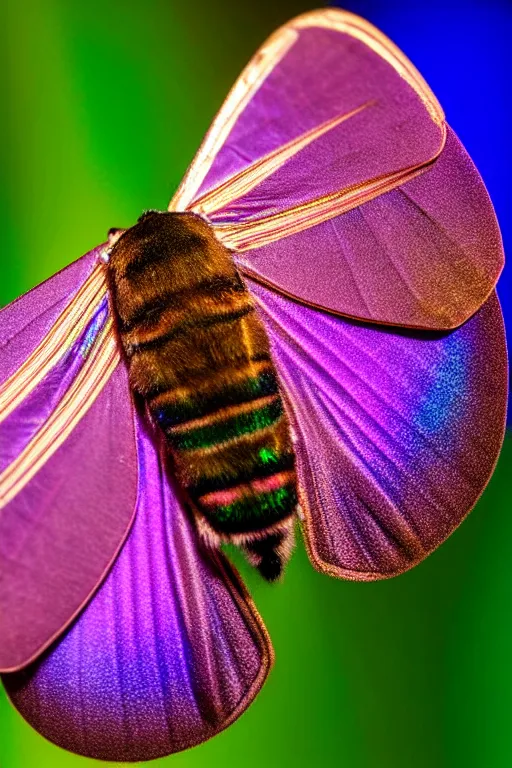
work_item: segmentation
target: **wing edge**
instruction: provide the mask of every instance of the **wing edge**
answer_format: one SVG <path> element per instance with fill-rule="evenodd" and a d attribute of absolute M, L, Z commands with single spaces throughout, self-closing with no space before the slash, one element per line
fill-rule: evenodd
<path fill-rule="evenodd" d="M 236 80 L 216 115 L 176 192 L 169 203 L 168 211 L 187 210 L 205 178 L 223 142 L 230 132 L 248 102 L 256 92 L 268 74 L 286 54 L 298 38 L 300 29 L 321 27 L 347 34 L 360 40 L 388 63 L 416 93 L 424 105 L 433 122 L 441 128 L 441 152 L 443 142 L 442 138 L 445 115 L 439 102 L 421 74 L 400 49 L 385 35 L 368 21 L 352 13 L 332 8 L 315 10 L 296 16 L 272 33 L 253 55 Z"/>
<path fill-rule="evenodd" d="M 502 423 L 498 449 L 486 480 L 474 502 L 448 534 L 433 547 L 427 550 L 419 557 L 408 563 L 404 567 L 388 573 L 357 571 L 340 567 L 324 561 L 315 550 L 312 518 L 305 493 L 299 484 L 299 500 L 304 515 L 300 522 L 305 548 L 311 564 L 316 571 L 343 580 L 365 582 L 387 580 L 403 574 L 407 572 L 418 565 L 445 543 L 462 524 L 477 505 L 491 480 L 500 457 L 506 432 L 507 422 L 507 410 L 509 379 L 508 352 L 506 343 L 505 328 L 503 313 L 497 292 L 493 289 L 495 302 L 499 317 L 502 334 L 501 339 L 504 355 L 504 376 L 501 383 L 502 389 Z M 296 422 L 294 410 L 289 398 L 286 394 L 286 402 L 292 415 L 292 419 Z M 486 301 L 492 299 L 490 295 Z"/>
<path fill-rule="evenodd" d="M 36 661 L 55 642 L 63 635 L 89 603 L 101 586 L 114 564 L 128 538 L 134 522 L 138 505 L 139 495 L 140 489 L 138 488 L 136 497 L 134 501 L 132 513 L 124 534 L 106 567 L 100 576 L 96 584 L 79 606 L 69 618 L 37 651 L 33 652 L 29 659 L 21 663 L 9 668 L 0 668 L 0 675 L 13 673 L 22 671 Z M 130 391 L 131 402 L 132 406 L 131 410 L 132 436 L 135 454 L 138 458 L 138 452 L 136 436 L 136 421 L 135 408 L 133 402 L 133 396 Z M 123 365 L 121 360 L 117 365 Z"/>

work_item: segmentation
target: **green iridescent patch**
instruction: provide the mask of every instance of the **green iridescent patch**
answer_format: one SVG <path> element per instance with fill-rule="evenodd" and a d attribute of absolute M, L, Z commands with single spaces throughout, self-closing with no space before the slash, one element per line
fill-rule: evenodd
<path fill-rule="evenodd" d="M 255 399 L 278 393 L 278 384 L 273 372 L 266 370 L 257 376 L 248 378 L 241 382 L 235 383 L 217 392 L 211 393 L 201 393 L 193 397 L 189 396 L 181 398 L 175 402 L 163 404 L 152 409 L 157 422 L 164 431 L 168 430 L 177 425 L 204 416 L 231 405 L 236 405 Z"/>
<path fill-rule="evenodd" d="M 272 491 L 256 495 L 248 495 L 228 505 L 217 507 L 214 512 L 209 518 L 214 528 L 220 531 L 226 531 L 234 533 L 250 529 L 261 530 L 289 516 L 293 511 L 297 503 L 297 497 L 295 485 L 289 484 Z"/>
<path fill-rule="evenodd" d="M 168 434 L 168 438 L 176 450 L 193 450 L 209 447 L 243 435 L 261 430 L 273 424 L 282 416 L 283 410 L 282 403 L 279 399 L 259 409 L 243 413 L 229 419 L 203 427 Z"/>
<path fill-rule="evenodd" d="M 258 455 L 262 465 L 266 466 L 270 464 L 277 464 L 279 460 L 279 457 L 275 450 L 268 447 L 262 447 L 259 452 Z"/>

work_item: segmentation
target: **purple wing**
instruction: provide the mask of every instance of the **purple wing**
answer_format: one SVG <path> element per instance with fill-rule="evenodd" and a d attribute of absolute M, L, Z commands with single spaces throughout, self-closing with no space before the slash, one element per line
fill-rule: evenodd
<path fill-rule="evenodd" d="M 253 209 L 256 199 L 264 197 L 275 212 L 367 182 L 370 178 L 387 177 L 408 168 L 420 167 L 438 155 L 444 141 L 444 115 L 435 97 L 414 67 L 386 37 L 366 21 L 343 11 L 325 9 L 297 17 L 276 31 L 257 52 L 229 94 L 173 202 L 178 204 L 203 203 L 211 211 L 214 192 L 224 187 L 243 194 L 247 214 L 259 213 L 260 208 Z M 239 188 L 240 174 L 245 174 L 254 163 L 259 163 L 258 186 Z M 264 165 L 271 156 L 275 161 L 267 173 Z M 320 179 L 318 171 L 326 172 Z"/>
<path fill-rule="evenodd" d="M 480 496 L 494 468 L 503 438 L 506 411 L 507 381 L 506 354 L 502 316 L 495 293 L 467 323 L 453 333 L 433 334 L 374 328 L 300 305 L 252 282 L 249 287 L 260 305 L 296 433 L 296 449 L 308 548 L 313 564 L 320 570 L 348 579 L 369 580 L 394 576 L 421 561 L 456 528 Z"/>
<path fill-rule="evenodd" d="M 76 295 L 84 283 L 95 269 L 101 249 L 101 247 L 91 251 L 64 269 L 13 302 L 0 311 L 0 384 L 15 372 L 29 356 L 54 324 L 64 309 Z"/>
<path fill-rule="evenodd" d="M 25 718 L 48 739 L 71 751 L 99 759 L 121 761 L 147 760 L 182 750 L 204 741 L 227 726 L 249 705 L 263 683 L 273 657 L 269 639 L 259 617 L 233 571 L 221 555 L 200 550 L 197 534 L 169 480 L 157 447 L 158 440 L 139 419 L 137 434 L 140 488 L 136 519 L 129 537 L 108 577 L 70 630 L 41 660 L 22 672 L 2 677 L 9 696 Z"/>
<path fill-rule="evenodd" d="M 446 125 L 441 107 L 415 68 L 387 38 L 365 21 L 343 11 L 327 9 L 299 16 L 277 31 L 253 58 L 228 97 L 170 208 L 194 210 L 207 216 L 226 245 L 239 253 L 239 265 L 245 273 L 310 305 L 376 323 L 433 329 L 455 328 L 473 314 L 492 292 L 503 265 L 502 243 L 492 206 L 478 173 L 457 138 Z"/>
<path fill-rule="evenodd" d="M 440 157 L 420 174 L 391 190 L 359 206 L 310 228 L 243 254 L 240 263 L 242 270 L 311 305 L 324 307 L 344 315 L 374 322 L 428 329 L 450 329 L 459 326 L 479 308 L 493 289 L 503 265 L 501 237 L 491 202 L 477 170 L 455 134 L 448 127 L 446 144 Z"/>
<path fill-rule="evenodd" d="M 131 397 L 124 365 L 120 365 L 101 270 L 98 264 L 99 248 L 4 309 L 0 316 L 0 670 L 18 670 L 40 654 L 72 620 L 102 580 L 128 532 L 135 508 L 137 485 L 137 465 Z"/>

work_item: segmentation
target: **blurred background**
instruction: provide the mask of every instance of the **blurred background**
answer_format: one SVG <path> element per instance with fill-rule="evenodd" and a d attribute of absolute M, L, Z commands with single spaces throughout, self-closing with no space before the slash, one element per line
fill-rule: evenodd
<path fill-rule="evenodd" d="M 337 582 L 312 570 L 300 545 L 280 586 L 267 586 L 245 567 L 243 573 L 272 636 L 277 658 L 271 677 L 251 708 L 229 729 L 201 747 L 151 764 L 178 767 L 347 765 L 353 768 L 496 768 L 512 765 L 512 438 L 508 435 L 496 473 L 474 512 L 443 546 L 412 572 L 383 583 L 361 584 Z M 265 0 L 245 4 L 228 0 L 198 0 L 186 3 L 170 0 L 92 0 L 81 4 L 60 0 L 1 0 L 0 51 L 1 118 L 0 123 L 0 306 L 7 303 L 102 241 L 111 226 L 130 226 L 145 208 L 164 209 L 230 86 L 254 50 L 279 23 L 318 4 L 301 0 Z M 504 0 L 468 0 L 461 2 L 386 0 L 346 0 L 344 7 L 368 18 L 394 40 L 419 68 L 439 98 L 451 123 L 476 163 L 493 198 L 508 252 L 512 253 L 510 105 L 512 5 Z M 0 768 L 71 768 L 95 763 L 68 754 L 40 738 L 13 709 L 0 689 Z M 511 269 L 501 279 L 499 290 L 508 326 L 512 330 Z"/>

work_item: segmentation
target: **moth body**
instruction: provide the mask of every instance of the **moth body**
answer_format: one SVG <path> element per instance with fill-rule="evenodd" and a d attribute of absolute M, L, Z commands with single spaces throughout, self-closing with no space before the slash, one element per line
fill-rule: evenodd
<path fill-rule="evenodd" d="M 219 242 L 210 226 L 196 214 L 148 212 L 113 244 L 108 265 L 111 294 L 121 340 L 129 366 L 131 386 L 146 400 L 155 423 L 163 430 L 174 462 L 177 479 L 184 488 L 203 538 L 213 547 L 228 541 L 241 545 L 266 579 L 277 579 L 291 551 L 297 495 L 294 449 L 267 338 L 249 293 L 228 250 Z"/>

